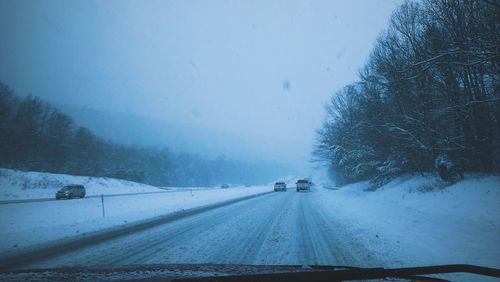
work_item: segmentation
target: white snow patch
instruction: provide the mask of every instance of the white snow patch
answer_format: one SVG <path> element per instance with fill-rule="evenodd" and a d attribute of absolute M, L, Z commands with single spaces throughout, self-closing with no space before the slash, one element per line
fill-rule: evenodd
<path fill-rule="evenodd" d="M 319 206 L 325 210 L 333 220 L 341 222 L 344 228 L 350 229 L 354 235 L 351 239 L 361 243 L 385 261 L 386 267 L 394 267 L 462 263 L 500 268 L 500 176 L 481 176 L 467 175 L 466 179 L 448 187 L 436 176 L 427 175 L 425 176 L 407 176 L 397 178 L 373 192 L 365 190 L 370 186 L 368 182 L 361 182 L 344 186 L 336 190 L 328 189 L 318 189 L 317 199 Z"/>

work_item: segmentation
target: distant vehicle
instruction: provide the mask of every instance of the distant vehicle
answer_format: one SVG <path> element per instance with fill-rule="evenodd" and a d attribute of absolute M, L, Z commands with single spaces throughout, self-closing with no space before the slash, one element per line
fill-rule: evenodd
<path fill-rule="evenodd" d="M 275 192 L 282 191 L 286 192 L 287 188 L 287 187 L 285 182 L 276 182 L 274 185 L 274 190 Z"/>
<path fill-rule="evenodd" d="M 227 188 L 229 188 L 229 185 L 227 184 L 222 184 L 220 187 L 224 189 Z"/>
<path fill-rule="evenodd" d="M 310 191 L 311 183 L 313 183 L 309 180 L 305 179 L 299 179 L 296 183 L 296 190 L 297 192 L 304 191 Z"/>
<path fill-rule="evenodd" d="M 84 186 L 82 185 L 74 184 L 72 185 L 67 185 L 62 188 L 58 191 L 56 193 L 56 199 L 65 199 L 80 198 L 84 198 L 86 194 L 86 191 Z"/>

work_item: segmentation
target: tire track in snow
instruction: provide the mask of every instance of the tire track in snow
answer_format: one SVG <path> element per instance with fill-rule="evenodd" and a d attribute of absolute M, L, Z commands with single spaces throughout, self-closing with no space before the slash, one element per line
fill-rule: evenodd
<path fill-rule="evenodd" d="M 342 230 L 334 215 L 326 214 L 316 203 L 318 195 L 314 190 L 309 193 L 298 193 L 290 189 L 286 192 L 274 193 L 190 216 L 108 242 L 104 242 L 85 249 L 39 263 L 37 267 L 65 265 L 106 265 L 113 266 L 133 264 L 166 263 L 220 263 L 243 264 L 290 264 L 355 265 L 377 265 L 363 260 L 370 259 L 365 250 L 348 237 L 350 230 Z"/>
<path fill-rule="evenodd" d="M 276 195 L 280 198 L 278 203 L 272 205 L 272 211 L 265 215 L 268 216 L 263 223 L 261 223 L 259 227 L 255 229 L 249 237 L 247 241 L 240 249 L 239 254 L 234 261 L 238 261 L 239 263 L 258 264 L 263 262 L 263 259 L 259 259 L 261 251 L 264 245 L 273 232 L 274 226 L 283 218 L 283 214 L 287 211 L 293 198 L 288 195 L 280 195 L 284 192 L 280 192 Z"/>
<path fill-rule="evenodd" d="M 33 266 L 68 265 L 120 265 L 140 263 L 146 263 L 153 258 L 157 258 L 161 256 L 163 250 L 167 250 L 191 245 L 193 240 L 199 240 L 200 234 L 211 231 L 219 225 L 227 224 L 228 221 L 234 220 L 234 216 L 239 214 L 233 211 L 246 210 L 253 207 L 259 209 L 259 203 L 263 201 L 270 201 L 267 199 L 277 196 L 274 194 L 268 194 L 263 196 L 216 209 L 165 224 L 140 232 L 131 234 L 122 238 L 108 242 L 103 242 L 75 253 L 66 254 L 33 264 Z M 191 256 L 196 258 L 196 253 Z M 179 263 L 175 259 L 172 262 Z"/>

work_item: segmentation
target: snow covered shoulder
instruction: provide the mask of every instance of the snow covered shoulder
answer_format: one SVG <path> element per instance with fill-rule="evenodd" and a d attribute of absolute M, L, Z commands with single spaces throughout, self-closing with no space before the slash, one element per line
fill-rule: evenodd
<path fill-rule="evenodd" d="M 500 176 L 480 176 L 466 175 L 465 179 L 449 187 L 436 176 L 412 176 L 400 177 L 383 186 L 374 192 L 368 191 L 369 182 L 360 182 L 341 187 L 337 190 L 319 189 L 317 198 L 320 207 L 345 228 L 352 231 L 352 239 L 363 243 L 376 256 L 384 259 L 386 266 L 406 266 L 463 263 L 494 267 L 500 267 L 500 186 Z"/>
<path fill-rule="evenodd" d="M 25 172 L 14 170 L 0 168 L 0 200 L 32 199 L 37 198 L 54 198 L 55 193 L 61 188 L 66 185 L 73 184 L 81 184 L 85 186 L 87 195 L 105 195 L 131 193 L 152 192 L 160 192 L 164 190 L 158 188 L 150 185 L 118 179 L 102 177 L 75 176 L 71 175 L 36 172 Z"/>

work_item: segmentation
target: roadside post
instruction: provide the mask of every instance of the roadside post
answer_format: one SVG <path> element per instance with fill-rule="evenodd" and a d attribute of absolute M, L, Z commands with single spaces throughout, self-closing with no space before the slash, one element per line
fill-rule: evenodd
<path fill-rule="evenodd" d="M 102 211 L 102 215 L 103 219 L 105 217 L 105 213 L 104 200 L 104 196 L 105 195 L 101 194 L 101 201 Z"/>

